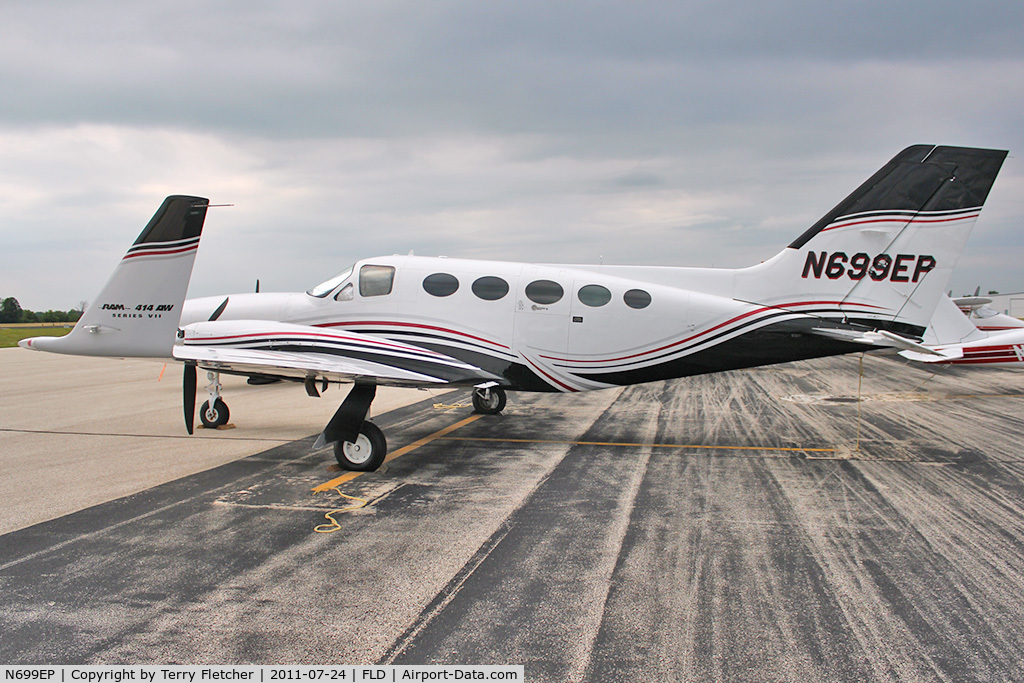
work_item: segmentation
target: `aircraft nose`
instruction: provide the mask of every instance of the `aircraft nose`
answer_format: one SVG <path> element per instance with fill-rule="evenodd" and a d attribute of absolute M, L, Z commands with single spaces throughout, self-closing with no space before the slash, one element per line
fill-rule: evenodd
<path fill-rule="evenodd" d="M 22 348 L 26 349 L 33 350 L 32 343 L 34 340 L 34 338 L 23 339 L 18 341 L 18 345 Z"/>

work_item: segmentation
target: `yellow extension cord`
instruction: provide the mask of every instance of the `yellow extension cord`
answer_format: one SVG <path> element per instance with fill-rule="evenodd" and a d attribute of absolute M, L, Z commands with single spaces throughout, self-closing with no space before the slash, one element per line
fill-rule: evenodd
<path fill-rule="evenodd" d="M 315 527 L 314 531 L 318 533 L 332 533 L 342 528 L 340 524 L 333 515 L 340 513 L 353 511 L 363 508 L 369 504 L 368 500 L 348 495 L 340 491 L 339 486 L 335 486 L 330 489 L 338 493 L 342 498 L 357 502 L 357 504 L 330 510 L 324 516 L 331 524 L 324 523 Z"/>

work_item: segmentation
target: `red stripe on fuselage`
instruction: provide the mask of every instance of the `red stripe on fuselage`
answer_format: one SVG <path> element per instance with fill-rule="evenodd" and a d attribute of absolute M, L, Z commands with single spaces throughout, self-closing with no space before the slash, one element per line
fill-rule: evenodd
<path fill-rule="evenodd" d="M 588 360 L 576 360 L 547 356 L 540 356 L 546 360 L 553 360 L 565 362 L 580 363 L 605 363 L 626 360 L 648 355 L 678 346 L 692 340 L 708 334 L 727 325 L 755 314 L 772 309 L 767 307 L 763 307 L 758 309 L 744 313 L 709 329 L 678 341 L 651 350 L 625 356 L 610 359 Z"/>
<path fill-rule="evenodd" d="M 791 312 L 800 313 L 796 311 L 789 311 L 790 308 L 820 305 L 839 306 L 856 306 L 884 310 L 880 307 L 874 305 L 836 301 L 805 301 L 763 307 L 747 312 L 687 338 L 650 350 L 615 358 L 589 359 L 581 360 L 548 356 L 540 356 L 546 360 L 574 363 L 608 363 L 634 359 L 640 357 L 661 352 L 667 349 L 673 348 L 709 334 L 721 328 L 753 315 L 767 311 Z"/>
<path fill-rule="evenodd" d="M 522 356 L 536 371 L 555 384 L 561 387 L 568 392 L 578 392 L 579 390 L 565 384 L 546 372 L 526 356 Z"/>
<path fill-rule="evenodd" d="M 1007 363 L 1024 363 L 1021 356 L 1024 355 L 1024 351 L 1019 351 L 1016 345 L 995 345 L 964 348 L 964 357 L 938 362 L 949 364 L 984 364 Z"/>

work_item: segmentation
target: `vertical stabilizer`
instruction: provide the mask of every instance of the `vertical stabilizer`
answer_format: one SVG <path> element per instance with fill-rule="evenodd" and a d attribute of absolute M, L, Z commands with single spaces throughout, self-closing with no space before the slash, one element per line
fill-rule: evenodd
<path fill-rule="evenodd" d="M 70 333 L 63 337 L 41 337 L 23 340 L 20 344 L 23 348 L 76 355 L 126 357 L 170 358 L 208 206 L 208 199 L 189 196 L 171 196 L 166 199 L 115 269 L 109 280 Z"/>
<path fill-rule="evenodd" d="M 824 317 L 841 317 L 850 322 L 916 336 L 922 335 L 946 286 L 1005 157 L 1006 151 L 916 144 L 901 152 L 777 256 L 757 266 L 737 272 L 737 298 L 782 308 L 797 307 L 806 312 L 811 305 Z"/>

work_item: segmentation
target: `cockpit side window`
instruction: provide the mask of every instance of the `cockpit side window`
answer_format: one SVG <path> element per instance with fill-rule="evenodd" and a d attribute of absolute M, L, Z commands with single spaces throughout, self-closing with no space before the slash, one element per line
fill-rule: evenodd
<path fill-rule="evenodd" d="M 354 288 L 352 283 L 350 282 L 340 289 L 334 297 L 335 300 L 341 302 L 354 300 Z"/>
<path fill-rule="evenodd" d="M 373 265 L 365 265 L 360 268 L 359 283 L 360 295 L 364 297 L 380 296 L 390 294 L 392 290 L 395 273 L 395 268 L 391 266 Z"/>
<path fill-rule="evenodd" d="M 306 291 L 308 295 L 319 298 L 324 298 L 329 294 L 340 284 L 345 280 L 350 277 L 353 271 L 352 267 Z"/>

